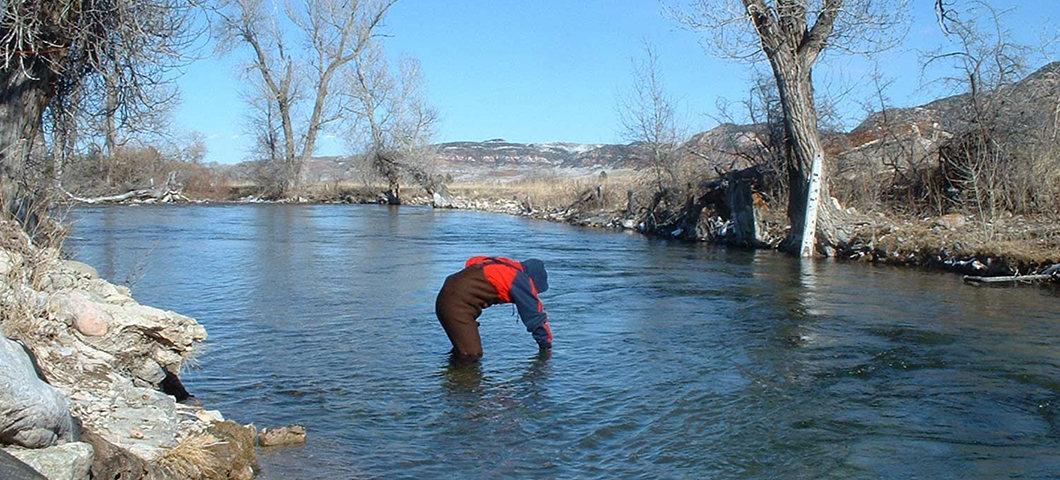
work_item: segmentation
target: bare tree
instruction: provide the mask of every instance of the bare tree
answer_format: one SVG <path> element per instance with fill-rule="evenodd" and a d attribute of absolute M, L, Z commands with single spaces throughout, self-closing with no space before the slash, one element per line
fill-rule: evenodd
<path fill-rule="evenodd" d="M 10 209 L 23 209 L 22 204 L 39 194 L 44 166 L 29 164 L 31 147 L 39 140 L 45 111 L 50 108 L 57 109 L 52 120 L 69 123 L 75 110 L 92 111 L 91 103 L 100 104 L 98 93 L 81 87 L 111 72 L 114 89 L 124 93 L 114 100 L 115 109 L 144 103 L 144 92 L 166 80 L 166 72 L 179 62 L 182 52 L 194 38 L 195 32 L 191 27 L 195 11 L 190 0 L 151 0 L 129 1 L 38 0 L 34 1 L 6 1 L 0 7 L 0 193 Z M 68 144 L 69 135 L 60 144 Z"/>
<path fill-rule="evenodd" d="M 283 176 L 285 158 L 283 151 L 283 133 L 277 105 L 264 83 L 251 78 L 251 88 L 241 92 L 242 100 L 250 107 L 243 121 L 243 132 L 252 139 L 251 147 L 248 153 L 249 160 L 254 166 L 251 176 L 256 183 L 266 189 L 272 189 L 284 183 Z"/>
<path fill-rule="evenodd" d="M 207 144 L 205 135 L 200 131 L 196 130 L 189 133 L 183 138 L 178 146 L 180 150 L 180 157 L 183 161 L 198 164 L 202 164 L 209 150 Z"/>
<path fill-rule="evenodd" d="M 282 19 L 273 14 L 275 4 L 267 0 L 227 0 L 217 10 L 222 49 L 231 49 L 238 45 L 244 45 L 253 51 L 247 68 L 259 77 L 269 100 L 275 104 L 275 111 L 282 132 L 281 147 L 283 162 L 282 183 L 276 186 L 276 195 L 285 196 L 300 185 L 303 168 L 315 151 L 317 138 L 322 129 L 339 120 L 340 106 L 334 102 L 332 82 L 359 57 L 367 46 L 395 0 L 301 0 L 285 4 Z M 298 44 L 288 45 L 287 40 L 298 36 Z M 289 32 L 279 26 L 286 23 L 293 25 Z M 304 86 L 298 83 L 304 79 L 310 83 Z"/>
<path fill-rule="evenodd" d="M 431 171 L 427 161 L 429 144 L 439 115 L 427 102 L 424 93 L 424 84 L 418 60 L 407 57 L 401 58 L 397 78 L 392 74 L 384 56 L 381 42 L 373 41 L 351 71 L 347 80 L 349 88 L 346 93 L 353 100 L 348 103 L 349 113 L 355 118 L 349 138 L 363 137 L 365 156 L 372 168 L 388 182 L 387 201 L 391 204 L 401 204 L 400 183 L 402 175 L 410 175 L 432 196 L 437 192 L 436 203 L 449 202 L 447 188 Z"/>
<path fill-rule="evenodd" d="M 951 195 L 947 198 L 958 205 L 971 207 L 980 219 L 987 237 L 993 237 L 992 224 L 1003 210 L 1028 213 L 1053 211 L 1052 191 L 1049 182 L 1058 170 L 1056 132 L 1060 109 L 1055 99 L 1055 86 L 1060 75 L 1060 67 L 1054 65 L 1041 70 L 1034 81 L 1016 83 L 1026 73 L 1031 47 L 1013 42 L 1011 33 L 1002 27 L 1002 18 L 1007 12 L 997 10 L 985 2 L 971 1 L 956 6 L 939 0 L 937 7 L 941 27 L 954 44 L 931 53 L 924 60 L 924 69 L 939 64 L 948 65 L 954 73 L 940 79 L 963 95 L 960 107 L 950 113 L 956 135 L 939 149 L 940 168 Z"/>
<path fill-rule="evenodd" d="M 813 255 L 815 246 L 824 251 L 844 240 L 839 210 L 829 201 L 820 202 L 820 197 L 829 198 L 824 166 L 824 153 L 818 127 L 818 115 L 814 100 L 813 67 L 828 47 L 852 52 L 867 53 L 881 50 L 894 44 L 901 37 L 907 0 L 695 0 L 683 9 L 673 11 L 679 20 L 688 27 L 706 32 L 712 45 L 723 55 L 732 58 L 753 61 L 763 55 L 772 68 L 784 115 L 786 154 L 788 160 L 789 188 L 788 215 L 792 228 L 784 246 L 804 257 Z"/>
<path fill-rule="evenodd" d="M 748 137 L 750 141 L 722 153 L 739 158 L 756 167 L 763 173 L 764 181 L 760 187 L 767 189 L 770 196 L 780 198 L 787 196 L 788 184 L 784 146 L 785 137 L 782 110 L 775 82 L 771 75 L 768 76 L 758 68 L 753 68 L 747 96 L 738 102 L 732 102 L 724 98 L 720 98 L 715 102 L 719 113 L 716 118 L 720 123 L 736 124 L 747 122 L 752 126 L 752 134 Z M 705 152 L 694 152 L 697 156 L 706 157 Z"/>
<path fill-rule="evenodd" d="M 677 111 L 677 102 L 666 90 L 659 68 L 659 56 L 652 45 L 645 41 L 643 59 L 631 59 L 632 71 L 632 83 L 629 90 L 619 96 L 617 109 L 621 124 L 621 134 L 626 140 L 643 146 L 648 155 L 652 167 L 653 181 L 656 192 L 676 193 L 675 189 L 681 187 L 680 162 L 681 153 L 680 148 L 686 132 L 680 124 Z"/>
<path fill-rule="evenodd" d="M 176 86 L 168 83 L 156 83 L 141 87 L 135 92 L 120 80 L 122 65 L 115 65 L 113 70 L 104 72 L 91 82 L 82 87 L 83 91 L 96 92 L 99 100 L 93 103 L 93 109 L 82 108 L 79 116 L 78 135 L 85 140 L 102 146 L 101 160 L 110 164 L 103 164 L 106 184 L 111 184 L 109 173 L 120 150 L 135 142 L 142 144 L 168 141 L 174 134 L 171 128 L 173 112 L 181 100 Z M 126 99 L 133 95 L 138 100 L 132 103 Z"/>

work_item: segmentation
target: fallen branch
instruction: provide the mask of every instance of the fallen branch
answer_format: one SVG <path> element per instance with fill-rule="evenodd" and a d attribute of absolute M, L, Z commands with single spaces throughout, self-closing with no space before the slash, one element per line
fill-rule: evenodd
<path fill-rule="evenodd" d="M 1060 274 L 1053 273 L 1051 274 L 1021 275 L 1013 276 L 994 276 L 990 277 L 976 276 L 964 276 L 963 279 L 965 282 L 974 284 L 993 283 L 1020 282 L 1053 281 L 1060 281 Z"/>
<path fill-rule="evenodd" d="M 79 203 L 94 204 L 119 202 L 134 198 L 150 197 L 153 191 L 149 189 L 145 189 L 143 190 L 135 190 L 122 194 L 118 195 L 95 197 L 88 198 L 75 196 L 68 193 L 71 200 Z"/>
<path fill-rule="evenodd" d="M 122 194 L 94 197 L 82 197 L 76 196 L 64 189 L 60 189 L 74 202 L 88 204 L 116 203 L 132 199 L 141 200 L 155 200 L 160 203 L 168 203 L 174 201 L 189 201 L 182 193 L 184 186 L 176 182 L 176 172 L 171 172 L 164 184 L 157 187 L 145 189 L 132 190 Z"/>

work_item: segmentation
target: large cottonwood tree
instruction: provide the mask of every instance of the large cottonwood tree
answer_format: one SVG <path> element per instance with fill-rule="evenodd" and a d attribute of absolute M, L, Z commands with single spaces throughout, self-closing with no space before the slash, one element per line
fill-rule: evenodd
<path fill-rule="evenodd" d="M 829 199 L 824 152 L 819 130 L 812 71 L 821 56 L 828 48 L 859 53 L 870 53 L 887 48 L 901 38 L 907 0 L 697 0 L 676 11 L 679 20 L 689 27 L 706 32 L 711 46 L 715 52 L 727 57 L 752 61 L 763 56 L 769 62 L 778 90 L 784 118 L 786 152 L 790 185 L 788 217 L 792 227 L 784 247 L 803 256 L 812 256 L 815 248 L 822 252 L 846 240 L 840 209 Z"/>
<path fill-rule="evenodd" d="M 403 175 L 411 176 L 433 196 L 437 193 L 436 203 L 449 202 L 447 187 L 430 171 L 428 147 L 438 116 L 437 111 L 426 101 L 425 84 L 418 61 L 410 57 L 403 57 L 396 72 L 392 71 L 386 60 L 381 42 L 375 39 L 345 78 L 346 87 L 342 94 L 349 96 L 349 101 L 343 102 L 351 119 L 348 139 L 364 138 L 362 149 L 373 170 L 385 179 L 388 185 L 386 195 L 388 204 L 401 204 L 400 182 Z"/>
<path fill-rule="evenodd" d="M 27 202 L 39 197 L 45 185 L 42 173 L 46 165 L 30 162 L 32 147 L 42 142 L 41 133 L 45 112 L 50 110 L 53 118 L 70 125 L 78 115 L 109 110 L 134 109 L 151 99 L 147 93 L 167 81 L 167 72 L 181 61 L 183 51 L 194 38 L 195 3 L 190 0 L 33 0 L 35 1 L 0 1 L 0 197 L 9 211 L 24 212 Z M 111 90 L 84 88 L 104 77 Z M 107 98 L 107 92 L 120 92 L 116 97 Z"/>
<path fill-rule="evenodd" d="M 282 134 L 278 140 L 281 162 L 279 184 L 274 186 L 274 195 L 287 196 L 300 185 L 304 166 L 313 155 L 318 137 L 323 129 L 342 120 L 340 100 L 335 94 L 335 80 L 356 63 L 373 38 L 390 8 L 398 0 L 297 0 L 281 5 L 271 0 L 226 0 L 217 8 L 218 30 L 223 48 L 246 47 L 251 53 L 247 68 L 250 78 L 261 85 L 260 93 L 275 106 L 268 110 L 278 123 Z"/>

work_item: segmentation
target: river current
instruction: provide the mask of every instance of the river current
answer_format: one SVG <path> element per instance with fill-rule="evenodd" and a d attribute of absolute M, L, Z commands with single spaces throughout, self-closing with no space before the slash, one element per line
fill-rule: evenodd
<path fill-rule="evenodd" d="M 219 409 L 230 419 L 263 427 L 305 423 L 310 439 L 302 446 L 260 450 L 263 480 L 375 478 L 561 479 L 945 479 L 1060 478 L 1060 295 L 1048 288 L 979 288 L 962 285 L 958 275 L 823 261 L 805 262 L 770 252 L 728 250 L 484 213 L 347 205 L 91 206 L 74 210 L 69 250 L 113 282 L 129 284 L 139 302 L 193 316 L 208 329 L 210 339 L 182 378 L 206 408 Z M 542 296 L 555 337 L 553 354 L 542 356 L 510 305 L 487 308 L 480 320 L 485 356 L 477 366 L 451 366 L 448 341 L 433 312 L 435 297 L 445 277 L 476 254 L 544 259 L 551 289 Z"/>

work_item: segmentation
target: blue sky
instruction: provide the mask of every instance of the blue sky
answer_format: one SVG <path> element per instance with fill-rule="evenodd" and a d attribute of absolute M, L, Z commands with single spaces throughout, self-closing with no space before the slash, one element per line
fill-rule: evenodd
<path fill-rule="evenodd" d="M 385 26 L 387 55 L 409 54 L 421 60 L 430 102 L 442 113 L 435 142 L 500 138 L 517 142 L 624 143 L 615 106 L 619 95 L 631 82 L 631 58 L 643 56 L 643 40 L 652 43 L 660 57 L 660 69 L 669 93 L 679 99 L 692 131 L 706 130 L 717 124 L 719 97 L 737 101 L 746 96 L 749 66 L 710 55 L 699 42 L 701 35 L 685 30 L 664 14 L 657 0 L 453 0 L 400 0 L 389 13 Z M 189 65 L 178 81 L 184 99 L 175 116 L 176 128 L 185 131 L 199 130 L 209 139 L 207 160 L 230 164 L 245 159 L 248 139 L 241 132 L 245 109 L 241 101 L 238 56 L 219 57 L 208 56 Z M 933 0 L 913 0 L 911 29 L 904 46 L 880 55 L 881 73 L 894 81 L 887 93 L 893 104 L 900 106 L 921 104 L 947 92 L 942 84 L 921 85 L 917 52 L 938 48 L 946 43 L 934 19 Z M 830 54 L 814 72 L 818 87 L 850 92 L 840 106 L 850 126 L 863 116 L 859 102 L 870 90 L 866 78 L 874 66 L 863 59 Z M 1036 43 L 1044 36 L 1057 34 L 1060 0 L 994 0 L 990 3 L 1000 9 L 1012 8 L 1006 21 L 1019 42 Z M 345 143 L 332 132 L 321 139 L 318 155 L 344 154 Z M 1046 56 L 1037 54 L 1030 59 L 1034 68 L 1044 64 Z"/>

